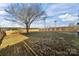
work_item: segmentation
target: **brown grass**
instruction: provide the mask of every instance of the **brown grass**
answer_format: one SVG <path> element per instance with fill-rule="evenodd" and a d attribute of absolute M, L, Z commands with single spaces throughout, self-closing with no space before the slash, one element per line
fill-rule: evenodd
<path fill-rule="evenodd" d="M 5 37 L 0 47 L 0 48 L 4 48 L 8 46 L 9 45 L 13 45 L 23 41 L 29 38 L 18 33 L 15 34 L 12 34 Z"/>

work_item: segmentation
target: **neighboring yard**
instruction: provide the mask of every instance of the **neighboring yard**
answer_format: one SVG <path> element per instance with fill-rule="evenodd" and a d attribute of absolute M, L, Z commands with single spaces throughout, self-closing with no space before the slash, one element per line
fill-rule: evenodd
<path fill-rule="evenodd" d="M 79 37 L 73 34 L 61 33 L 59 33 L 55 32 L 57 33 L 53 32 L 30 32 L 28 35 L 24 33 L 19 33 L 21 34 L 17 33 L 19 34 L 14 33 L 16 34 L 12 34 L 6 37 L 5 38 L 3 41 L 2 45 L 0 47 L 5 47 L 3 46 L 8 45 L 6 47 L 0 50 L 0 55 L 32 55 L 27 53 L 31 53 L 29 52 L 28 52 L 27 48 L 26 48 L 24 43 L 22 42 L 26 42 L 36 53 L 36 54 L 41 55 L 46 55 L 44 56 L 49 55 L 47 56 L 54 55 L 79 55 Z"/>

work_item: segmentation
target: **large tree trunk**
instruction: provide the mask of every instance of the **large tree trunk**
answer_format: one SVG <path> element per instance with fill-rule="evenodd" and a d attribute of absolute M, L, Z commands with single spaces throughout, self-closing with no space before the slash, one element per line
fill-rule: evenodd
<path fill-rule="evenodd" d="M 28 24 L 26 24 L 26 32 L 29 33 L 29 31 L 30 25 Z"/>

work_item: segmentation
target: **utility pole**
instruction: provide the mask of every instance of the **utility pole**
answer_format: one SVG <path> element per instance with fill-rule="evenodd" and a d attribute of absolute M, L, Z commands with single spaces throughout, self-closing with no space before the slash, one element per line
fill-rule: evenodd
<path fill-rule="evenodd" d="M 57 21 L 55 19 L 54 24 L 55 22 L 55 32 L 56 30 Z"/>
<path fill-rule="evenodd" d="M 79 23 L 78 21 L 77 24 L 77 35 L 79 35 Z M 79 22 L 79 13 L 78 15 L 78 20 Z"/>
<path fill-rule="evenodd" d="M 48 17 L 43 17 L 44 24 L 44 28 L 46 28 L 46 18 Z"/>
<path fill-rule="evenodd" d="M 46 29 L 46 18 L 48 17 L 47 14 L 44 14 L 47 16 L 43 16 L 42 18 L 43 22 L 43 27 L 45 31 Z"/>

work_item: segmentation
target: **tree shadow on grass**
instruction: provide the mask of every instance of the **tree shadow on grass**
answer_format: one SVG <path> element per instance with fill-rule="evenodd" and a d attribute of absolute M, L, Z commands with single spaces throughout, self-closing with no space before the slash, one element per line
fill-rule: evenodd
<path fill-rule="evenodd" d="M 3 41 L 6 36 L 6 33 L 0 40 L 0 45 L 1 45 Z"/>
<path fill-rule="evenodd" d="M 10 46 L 9 44 L 7 47 L 6 47 L 2 49 L 0 49 L 0 56 L 30 56 L 30 55 L 27 50 L 27 49 L 24 45 L 23 41 L 21 42 Z"/>
<path fill-rule="evenodd" d="M 4 38 L 3 36 L 0 40 L 0 45 L 1 45 Z"/>

